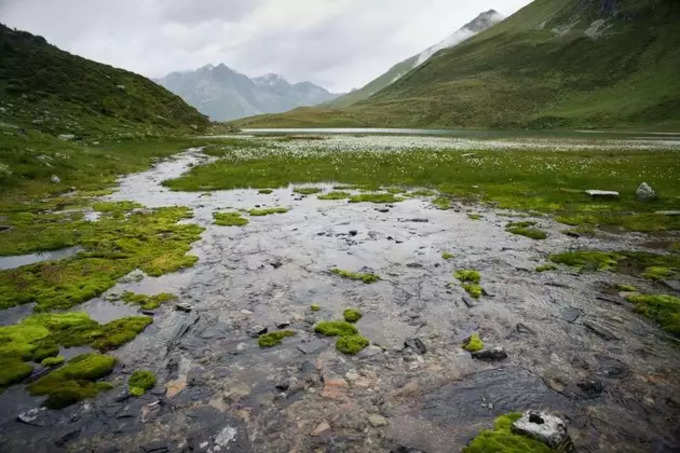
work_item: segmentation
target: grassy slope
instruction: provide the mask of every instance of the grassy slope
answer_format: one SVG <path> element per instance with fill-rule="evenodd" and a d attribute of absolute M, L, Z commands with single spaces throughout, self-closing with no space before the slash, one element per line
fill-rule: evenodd
<path fill-rule="evenodd" d="M 139 75 L 72 55 L 49 44 L 41 37 L 26 32 L 14 31 L 0 24 L 0 132 L 13 126 L 36 129 L 53 134 L 74 134 L 78 136 L 112 134 L 123 136 L 146 134 L 181 133 L 205 129 L 209 124 L 206 118 L 179 98 L 147 79 Z"/>
<path fill-rule="evenodd" d="M 237 124 L 242 127 L 273 126 L 350 126 L 451 127 L 620 127 L 669 129 L 680 128 L 680 78 L 676 76 L 680 61 L 680 3 L 673 0 L 618 0 L 615 12 L 603 10 L 604 0 L 536 0 L 510 18 L 454 48 L 441 51 L 428 61 L 370 98 L 342 110 L 297 109 L 282 115 L 270 115 L 240 120 Z M 594 21 L 604 18 L 607 28 L 599 38 L 593 39 L 584 33 Z"/>

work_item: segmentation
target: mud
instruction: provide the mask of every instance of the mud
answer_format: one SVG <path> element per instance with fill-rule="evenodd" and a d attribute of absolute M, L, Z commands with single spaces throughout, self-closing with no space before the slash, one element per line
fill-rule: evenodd
<path fill-rule="evenodd" d="M 626 283 L 651 290 L 650 282 L 608 273 L 577 274 L 567 269 L 538 273 L 533 270 L 551 253 L 574 247 L 646 250 L 651 238 L 641 234 L 572 238 L 559 233 L 565 227 L 543 217 L 530 218 L 480 205 L 458 205 L 446 212 L 433 207 L 428 199 L 410 199 L 388 206 L 341 201 L 323 201 L 293 193 L 291 186 L 266 195 L 253 190 L 216 191 L 209 194 L 170 192 L 159 183 L 208 158 L 193 149 L 144 173 L 125 176 L 110 200 L 133 200 L 149 207 L 184 205 L 194 209 L 193 221 L 207 228 L 193 250 L 200 260 L 193 268 L 160 277 L 128 278 L 99 298 L 79 306 L 102 322 L 136 309 L 106 298 L 127 290 L 143 293 L 174 292 L 192 311 L 176 311 L 173 303 L 159 307 L 152 324 L 132 342 L 113 352 L 120 360 L 112 378 L 116 389 L 60 411 L 40 410 L 31 425 L 17 420 L 17 413 L 39 406 L 39 400 L 28 397 L 19 385 L 0 394 L 0 451 L 194 451 L 225 452 L 316 451 L 459 451 L 479 430 L 490 427 L 495 416 L 513 410 L 546 409 L 564 416 L 578 451 L 677 451 L 680 445 L 677 420 L 680 415 L 680 351 L 655 325 L 635 314 L 624 300 L 607 290 L 607 283 Z M 359 308 L 364 315 L 356 326 L 373 344 L 354 357 L 336 352 L 333 339 L 315 336 L 312 325 L 321 320 L 339 319 L 347 307 Z M 289 213 L 252 218 L 246 227 L 222 227 L 211 224 L 213 211 L 251 208 L 257 205 L 291 207 Z M 486 345 L 503 347 L 509 358 L 496 362 L 475 360 L 459 346 L 472 332 L 479 332 Z M 137 368 L 151 369 L 159 377 L 157 386 L 141 398 L 127 397 L 126 378 Z M 479 269 L 486 294 L 472 303 L 452 274 L 458 269 Z M 508 221 L 534 220 L 550 236 L 543 242 L 505 232 Z M 272 348 L 260 349 L 253 332 L 265 327 L 272 331 L 281 325 L 298 333 Z M 380 274 L 381 280 L 372 284 L 342 279 L 329 271 L 334 268 Z M 469 219 L 468 210 L 482 215 L 482 220 Z M 456 256 L 446 261 L 441 256 L 444 250 Z"/>

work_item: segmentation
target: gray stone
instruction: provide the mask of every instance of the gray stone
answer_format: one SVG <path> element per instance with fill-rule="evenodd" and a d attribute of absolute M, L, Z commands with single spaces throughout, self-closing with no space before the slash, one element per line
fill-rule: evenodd
<path fill-rule="evenodd" d="M 680 291 L 680 280 L 662 280 L 661 283 L 667 287 L 676 291 Z"/>
<path fill-rule="evenodd" d="M 405 346 L 406 347 L 411 349 L 419 354 L 425 354 L 427 350 L 427 349 L 424 343 L 418 338 L 407 338 L 404 344 Z"/>
<path fill-rule="evenodd" d="M 583 324 L 585 327 L 606 341 L 617 340 L 620 338 L 612 332 L 606 328 L 602 326 L 591 321 L 585 321 Z"/>
<path fill-rule="evenodd" d="M 179 311 L 182 311 L 187 313 L 192 311 L 192 307 L 190 304 L 183 302 L 182 303 L 178 303 L 175 305 L 175 309 Z"/>
<path fill-rule="evenodd" d="M 593 198 L 615 199 L 619 198 L 619 192 L 614 191 L 610 191 L 590 189 L 591 190 L 587 190 L 584 192 Z"/>
<path fill-rule="evenodd" d="M 636 196 L 639 201 L 651 201 L 656 199 L 657 195 L 651 186 L 649 186 L 646 182 L 642 182 L 639 186 L 636 191 Z"/>
<path fill-rule="evenodd" d="M 571 451 L 571 441 L 568 434 L 566 422 L 561 418 L 542 411 L 529 410 L 522 415 L 522 417 L 514 422 L 511 428 L 511 432 L 530 437 L 543 443 L 554 449 L 560 449 L 560 451 Z"/>
<path fill-rule="evenodd" d="M 52 175 L 50 178 L 50 181 L 53 183 L 57 184 L 61 182 L 60 178 L 56 175 Z"/>
<path fill-rule="evenodd" d="M 263 334 L 265 334 L 268 332 L 268 328 L 261 325 L 253 325 L 248 329 L 248 333 L 251 338 L 256 338 Z"/>
<path fill-rule="evenodd" d="M 507 354 L 502 347 L 493 347 L 491 348 L 486 348 L 480 351 L 475 351 L 471 353 L 472 358 L 479 360 L 490 361 L 495 361 L 502 360 L 507 358 Z"/>

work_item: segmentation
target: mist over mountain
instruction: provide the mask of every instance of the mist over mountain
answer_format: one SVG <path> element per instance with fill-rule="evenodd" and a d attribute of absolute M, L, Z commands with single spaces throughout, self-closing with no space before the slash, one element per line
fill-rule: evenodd
<path fill-rule="evenodd" d="M 278 74 L 267 74 L 263 76 L 251 78 L 234 70 L 223 64 L 216 65 L 206 65 L 194 71 L 175 72 L 155 81 L 165 88 L 176 94 L 214 121 L 225 121 L 265 113 L 278 113 L 302 106 L 312 106 L 334 99 L 336 95 L 319 86 L 309 82 L 290 83 Z"/>

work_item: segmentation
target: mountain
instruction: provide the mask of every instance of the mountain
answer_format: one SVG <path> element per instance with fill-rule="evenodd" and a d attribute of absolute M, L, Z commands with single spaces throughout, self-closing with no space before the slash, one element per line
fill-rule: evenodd
<path fill-rule="evenodd" d="M 680 129 L 680 31 L 680 3 L 676 0 L 536 0 L 507 19 L 452 48 L 441 50 L 425 62 L 369 98 L 342 109 L 297 109 L 285 114 L 251 118 L 237 122 L 238 126 L 353 126 L 555 128 L 637 128 Z"/>
<path fill-rule="evenodd" d="M 30 128 L 53 134 L 69 134 L 80 136 L 105 134 L 157 134 L 175 132 L 187 132 L 204 129 L 210 124 L 207 119 L 175 95 L 142 76 L 70 54 L 48 44 L 44 38 L 22 31 L 13 30 L 0 23 L 0 123 L 8 127 Z"/>
<path fill-rule="evenodd" d="M 283 112 L 299 106 L 314 105 L 333 99 L 337 96 L 310 82 L 291 84 L 279 75 L 270 74 L 252 79 L 231 69 L 223 64 L 216 66 L 208 65 L 193 71 L 171 73 L 157 82 L 179 96 L 215 121 L 224 121 L 256 114 Z"/>
<path fill-rule="evenodd" d="M 472 21 L 468 23 L 438 43 L 430 47 L 418 54 L 404 60 L 391 67 L 388 71 L 370 82 L 363 87 L 324 104 L 327 107 L 345 107 L 367 98 L 394 82 L 411 70 L 423 63 L 438 51 L 447 48 L 453 47 L 480 32 L 485 30 L 490 27 L 503 20 L 503 16 L 495 10 L 489 10 L 479 15 Z"/>

